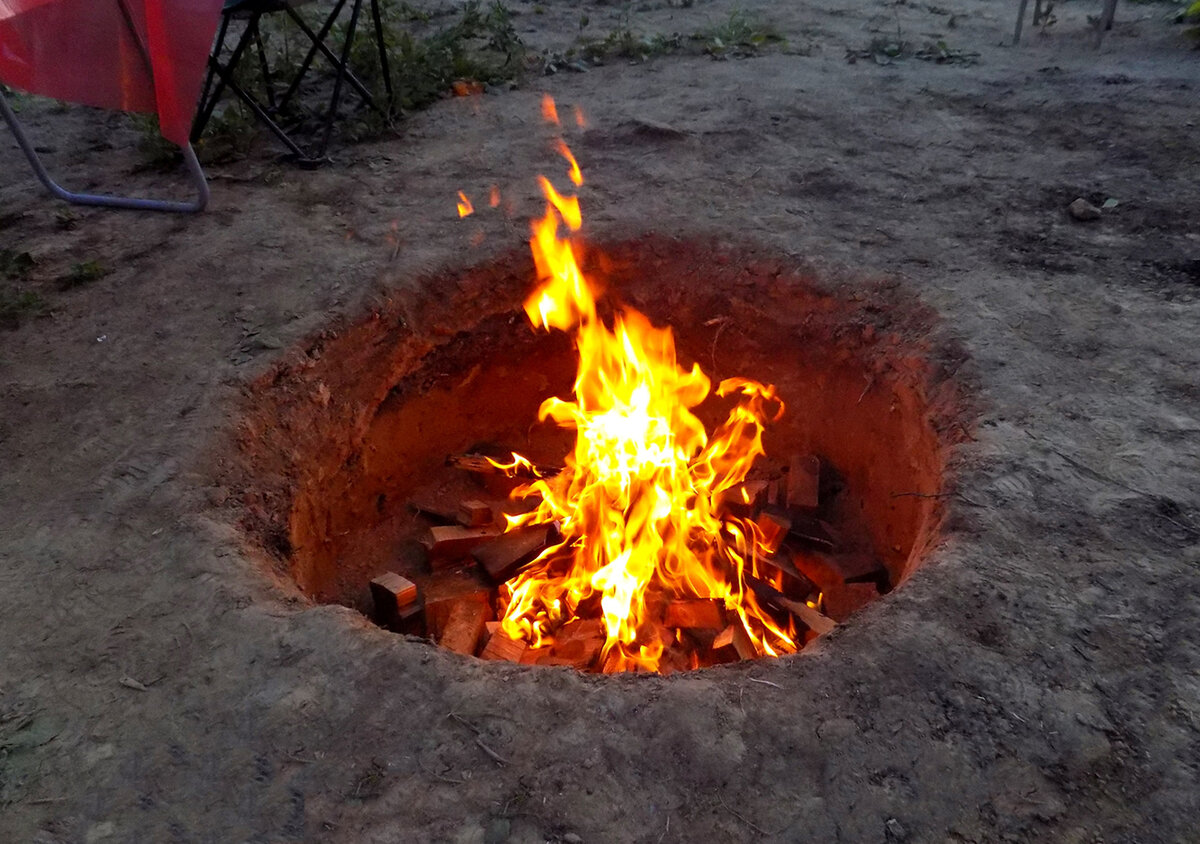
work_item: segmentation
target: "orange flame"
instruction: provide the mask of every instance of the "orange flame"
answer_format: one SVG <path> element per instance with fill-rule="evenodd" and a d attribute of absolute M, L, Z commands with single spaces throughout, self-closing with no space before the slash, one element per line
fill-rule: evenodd
<path fill-rule="evenodd" d="M 543 119 L 552 124 L 559 125 L 559 120 L 556 105 L 554 100 L 549 94 L 544 94 L 541 103 L 541 108 Z"/>
<path fill-rule="evenodd" d="M 721 382 L 715 394 L 738 398 L 727 419 L 710 436 L 692 411 L 711 394 L 711 381 L 696 364 L 687 370 L 677 362 L 673 335 L 631 308 L 620 309 L 608 324 L 597 312 L 594 285 L 580 269 L 571 234 L 582 226 L 578 198 L 561 196 L 544 176 L 540 180 L 548 210 L 534 225 L 531 243 L 539 284 L 524 306 L 533 325 L 574 332 L 579 358 L 573 399 L 549 398 L 542 404 L 538 417 L 576 431 L 576 445 L 558 476 L 536 478 L 513 493 L 537 504 L 531 512 L 508 518 L 508 527 L 554 523 L 561 538 L 501 588 L 502 628 L 508 636 L 539 646 L 552 638 L 560 625 L 581 614 L 601 615 L 606 639 L 601 655 L 603 671 L 656 670 L 674 633 L 661 624 L 655 609 L 657 599 L 706 598 L 722 601 L 731 620 L 742 627 L 760 655 L 795 653 L 796 641 L 760 608 L 744 577 L 761 574 L 758 561 L 771 551 L 755 523 L 719 513 L 718 498 L 741 484 L 755 459 L 764 453 L 761 438 L 764 425 L 784 411 L 773 387 L 737 377 Z M 515 454 L 509 468 L 531 463 Z"/>
<path fill-rule="evenodd" d="M 556 149 L 568 162 L 570 166 L 569 177 L 574 185 L 579 186 L 583 185 L 583 178 L 581 170 L 573 154 L 562 139 L 558 138 L 556 141 Z"/>
<path fill-rule="evenodd" d="M 494 208 L 500 205 L 501 199 L 501 194 L 498 185 L 492 185 L 489 194 L 489 206 Z"/>
<path fill-rule="evenodd" d="M 459 200 L 457 204 L 457 208 L 460 218 L 468 216 L 473 213 L 474 209 L 472 204 L 466 195 L 461 190 L 458 193 Z"/>
<path fill-rule="evenodd" d="M 582 128 L 586 128 L 587 124 L 583 110 L 578 106 L 574 106 L 574 116 L 577 127 Z"/>

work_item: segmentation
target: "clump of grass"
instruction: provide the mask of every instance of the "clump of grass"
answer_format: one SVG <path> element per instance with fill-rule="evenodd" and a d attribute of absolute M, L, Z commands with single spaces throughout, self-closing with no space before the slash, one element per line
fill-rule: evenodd
<path fill-rule="evenodd" d="M 26 278 L 36 263 L 30 253 L 25 251 L 20 252 L 8 249 L 0 249 L 0 278 L 8 280 L 18 280 Z"/>
<path fill-rule="evenodd" d="M 786 44 L 786 40 L 774 25 L 741 10 L 734 10 L 726 21 L 721 24 L 695 34 L 693 38 L 704 43 L 706 52 L 716 56 L 722 56 L 731 53 L 755 52 L 765 46 Z"/>
<path fill-rule="evenodd" d="M 34 292 L 10 286 L 0 286 L 0 327 L 9 330 L 15 330 L 27 319 L 43 315 L 48 311 L 48 306 L 41 296 Z"/>
<path fill-rule="evenodd" d="M 94 259 L 73 264 L 70 270 L 58 279 L 60 288 L 65 290 L 85 285 L 104 277 L 110 271 L 101 263 Z"/>
<path fill-rule="evenodd" d="M 620 59 L 643 62 L 651 58 L 682 50 L 684 45 L 684 38 L 679 33 L 648 35 L 627 26 L 623 26 L 611 31 L 602 39 L 581 39 L 577 52 L 578 56 L 585 61 L 595 64 L 600 64 L 607 60 Z"/>

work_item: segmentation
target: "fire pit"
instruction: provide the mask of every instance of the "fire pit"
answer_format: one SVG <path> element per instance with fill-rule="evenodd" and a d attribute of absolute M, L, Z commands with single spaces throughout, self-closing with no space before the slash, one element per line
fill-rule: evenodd
<path fill-rule="evenodd" d="M 920 310 L 882 292 L 849 303 L 821 293 L 787 261 L 728 248 L 649 239 L 590 249 L 572 235 L 580 226 L 579 204 L 542 179 L 548 212 L 534 227 L 532 266 L 517 255 L 422 286 L 427 290 L 457 289 L 457 304 L 388 302 L 367 320 L 326 335 L 261 380 L 242 449 L 260 485 L 247 485 L 248 523 L 310 598 L 351 604 L 395 632 L 429 636 L 447 649 L 488 659 L 602 671 L 680 671 L 763 656 L 792 655 L 903 581 L 937 532 L 943 459 L 939 419 L 948 418 L 950 391 L 934 397 L 930 368 L 911 341 L 924 327 Z M 515 295 L 536 280 L 524 304 L 527 325 L 515 313 Z M 577 186 L 583 178 L 568 149 L 558 143 Z"/>
<path fill-rule="evenodd" d="M 541 539 L 500 549 L 500 517 L 530 511 L 532 502 L 507 497 L 530 478 L 509 478 L 486 458 L 504 464 L 517 452 L 539 467 L 561 467 L 574 445 L 574 431 L 536 420 L 543 400 L 570 395 L 577 361 L 569 334 L 532 331 L 519 306 L 535 270 L 524 249 L 480 266 L 427 279 L 417 295 L 396 295 L 359 321 L 332 328 L 285 358 L 251 386 L 248 412 L 239 429 L 239 460 L 231 478 L 247 531 L 283 576 L 311 600 L 349 605 L 400 632 L 424 635 L 464 653 L 604 671 L 602 609 L 546 630 L 540 643 L 505 633 L 500 585 L 556 540 L 554 525 L 541 525 Z M 681 364 L 697 364 L 717 381 L 743 372 L 772 387 L 787 409 L 762 429 L 763 456 L 718 506 L 757 527 L 777 551 L 746 571 L 745 587 L 761 614 L 801 650 L 812 639 L 903 582 L 939 534 L 946 448 L 957 436 L 957 392 L 924 348 L 931 316 L 892 288 L 876 287 L 846 300 L 822 291 L 794 259 L 728 244 L 647 237 L 591 247 L 580 262 L 657 325 L 672 324 Z M 681 670 L 764 653 L 737 631 L 738 609 L 719 596 L 658 592 L 646 598 L 660 643 L 658 671 Z M 729 416 L 728 399 L 698 405 L 696 415 L 710 432 Z"/>

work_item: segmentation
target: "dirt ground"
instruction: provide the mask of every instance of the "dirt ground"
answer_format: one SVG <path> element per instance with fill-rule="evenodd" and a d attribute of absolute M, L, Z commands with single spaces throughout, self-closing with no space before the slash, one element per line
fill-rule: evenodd
<path fill-rule="evenodd" d="M 1016 3 L 946 0 L 940 3 L 739 3 L 775 22 L 789 43 L 751 58 L 665 56 L 537 78 L 516 89 L 449 101 L 406 119 L 397 138 L 337 150 L 334 166 L 309 172 L 278 164 L 269 144 L 247 159 L 211 169 L 211 210 L 188 217 L 63 208 L 41 192 L 8 135 L 0 132 L 0 248 L 29 252 L 37 262 L 25 284 L 45 297 L 50 312 L 0 337 L 0 837 L 11 842 L 508 841 L 1172 842 L 1200 840 L 1200 345 L 1200 57 L 1166 19 L 1173 6 L 1127 3 L 1099 52 L 1085 20 L 1100 4 L 1060 4 L 1055 25 L 1009 47 Z M 945 537 L 920 572 L 809 651 L 796 657 L 677 676 L 609 678 L 481 664 L 379 630 L 348 608 L 313 605 L 273 574 L 235 526 L 238 504 L 219 483 L 247 384 L 332 321 L 364 314 L 382 297 L 429 296 L 432 272 L 474 265 L 520 246 L 539 203 L 534 174 L 560 172 L 537 107 L 543 90 L 585 111 L 589 128 L 566 130 L 589 180 L 582 193 L 587 232 L 600 239 L 652 234 L 751 241 L 823 269 L 844 297 L 889 279 L 936 311 L 970 356 L 960 373 L 979 405 L 974 437 L 956 448 Z M 33 106 L 23 112 L 65 183 L 171 189 L 171 178 L 138 166 L 137 137 L 120 120 Z M 585 11 L 595 32 L 617 27 L 622 6 L 548 1 L 513 4 L 521 37 L 546 50 L 569 45 Z M 651 2 L 628 17 L 643 32 L 688 32 L 727 19 L 732 3 L 700 0 L 684 9 Z M 943 37 L 951 49 L 979 53 L 974 64 L 848 57 L 898 30 L 916 47 Z M 515 207 L 457 219 L 455 191 L 482 198 L 495 182 Z M 1090 223 L 1070 219 L 1065 207 L 1078 197 L 1119 202 Z M 91 260 L 108 274 L 63 290 L 74 265 Z"/>

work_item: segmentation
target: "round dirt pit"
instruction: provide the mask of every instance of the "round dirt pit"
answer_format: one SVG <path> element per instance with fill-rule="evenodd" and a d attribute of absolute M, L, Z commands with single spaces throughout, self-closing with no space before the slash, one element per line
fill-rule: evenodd
<path fill-rule="evenodd" d="M 468 471 L 448 457 L 484 454 L 502 459 L 514 451 L 542 465 L 561 466 L 575 433 L 537 420 L 544 399 L 570 396 L 577 361 L 569 334 L 532 329 L 520 305 L 536 281 L 528 253 L 519 250 L 481 266 L 434 276 L 298 348 L 252 385 L 239 435 L 239 462 L 234 474 L 244 526 L 280 575 L 313 601 L 350 605 L 397 632 L 426 636 L 466 655 L 611 671 L 583 617 L 558 631 L 557 645 L 506 639 L 496 620 L 500 587 L 532 554 L 487 553 L 508 514 L 529 508 L 509 496 L 518 481 L 499 473 Z M 625 304 L 674 329 L 681 366 L 699 365 L 714 382 L 736 375 L 772 385 L 787 409 L 762 435 L 766 454 L 752 468 L 737 516 L 778 534 L 774 553 L 741 585 L 801 647 L 905 580 L 940 534 L 948 445 L 957 438 L 957 393 L 945 362 L 962 358 L 930 344 L 933 316 L 892 285 L 878 284 L 845 300 L 819 284 L 798 260 L 749 247 L 649 237 L 588 248 L 583 269 L 603 286 L 608 312 Z M 685 670 L 757 655 L 729 638 L 735 616 L 678 595 L 657 595 L 657 611 L 669 627 L 660 671 Z M 731 402 L 712 396 L 694 410 L 709 431 L 727 415 Z M 798 472 L 812 475 L 805 494 Z"/>

